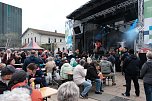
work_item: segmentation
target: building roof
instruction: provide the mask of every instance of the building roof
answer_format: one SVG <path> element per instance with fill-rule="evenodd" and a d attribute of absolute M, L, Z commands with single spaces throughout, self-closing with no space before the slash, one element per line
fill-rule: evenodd
<path fill-rule="evenodd" d="M 98 24 L 109 22 L 115 22 L 112 20 L 118 19 L 118 21 L 122 19 L 126 21 L 127 22 L 136 19 L 138 14 L 138 0 L 90 0 L 90 1 L 83 5 L 79 8 L 77 9 L 67 16 L 68 19 L 79 20 L 83 23 L 84 22 L 90 22 Z"/>
<path fill-rule="evenodd" d="M 46 31 L 32 28 L 28 28 L 22 35 L 22 38 L 25 34 L 26 33 L 30 30 L 35 32 L 36 33 L 43 35 L 48 35 L 50 36 L 63 37 L 64 39 L 65 35 L 65 34 L 54 32 Z"/>
<path fill-rule="evenodd" d="M 22 50 L 32 50 L 30 49 L 38 50 L 43 49 L 43 48 L 39 46 L 36 42 L 32 41 L 28 44 L 28 45 L 22 48 Z"/>

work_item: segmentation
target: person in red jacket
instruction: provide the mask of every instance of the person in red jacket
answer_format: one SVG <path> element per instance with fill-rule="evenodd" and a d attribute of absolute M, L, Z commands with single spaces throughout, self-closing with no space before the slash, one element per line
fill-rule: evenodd
<path fill-rule="evenodd" d="M 10 87 L 12 91 L 14 88 L 25 88 L 29 90 L 30 92 L 30 94 L 32 101 L 43 101 L 42 95 L 40 91 L 36 89 L 32 89 L 29 85 L 28 87 L 27 81 L 28 82 L 26 78 L 27 76 L 26 72 L 23 70 L 19 70 L 15 72 L 12 77 L 9 83 L 9 87 Z"/>

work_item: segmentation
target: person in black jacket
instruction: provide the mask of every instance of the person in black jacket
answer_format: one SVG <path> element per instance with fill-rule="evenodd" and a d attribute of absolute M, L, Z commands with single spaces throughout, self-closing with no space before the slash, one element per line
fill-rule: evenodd
<path fill-rule="evenodd" d="M 140 61 L 138 57 L 137 59 L 137 56 L 134 55 L 134 51 L 135 50 L 131 49 L 129 51 L 129 56 L 125 58 L 127 59 L 125 59 L 123 65 L 123 69 L 125 74 L 126 86 L 126 92 L 121 94 L 124 96 L 130 96 L 131 84 L 131 80 L 133 80 L 135 89 L 135 93 L 137 97 L 138 96 L 140 95 L 139 84 L 138 82 L 139 70 Z"/>
<path fill-rule="evenodd" d="M 101 90 L 102 91 L 103 91 L 102 88 L 102 83 L 100 77 L 98 75 L 98 71 L 96 70 L 100 69 L 100 68 L 99 64 L 93 63 L 93 62 L 89 64 L 91 65 L 88 65 L 88 66 L 87 69 L 88 67 L 87 72 L 86 79 L 88 79 L 92 81 L 92 82 L 95 81 L 96 83 L 96 89 L 95 94 L 102 94 Z"/>
<path fill-rule="evenodd" d="M 15 69 L 10 66 L 8 66 L 3 68 L 2 68 L 1 72 L 0 85 L 0 94 L 3 94 L 4 91 L 10 90 L 8 86 L 9 80 L 10 80 L 12 76 L 15 71 Z"/>
<path fill-rule="evenodd" d="M 30 85 L 33 81 L 35 84 L 40 84 L 41 88 L 42 87 L 48 86 L 47 85 L 44 74 L 41 69 L 38 69 L 35 63 L 30 63 L 27 67 L 27 71 L 29 75 L 28 80 L 29 78 L 29 80 Z"/>
<path fill-rule="evenodd" d="M 39 58 L 35 55 L 37 55 L 35 50 L 32 50 L 31 53 L 30 57 L 27 57 L 24 62 L 23 66 L 23 70 L 27 72 L 27 67 L 30 63 L 34 63 L 38 65 L 39 67 L 41 63 L 42 65 L 43 63 L 42 59 Z"/>

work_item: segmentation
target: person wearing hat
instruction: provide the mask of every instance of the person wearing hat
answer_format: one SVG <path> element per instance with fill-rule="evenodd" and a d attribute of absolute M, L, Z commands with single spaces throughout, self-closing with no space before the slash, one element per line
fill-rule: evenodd
<path fill-rule="evenodd" d="M 0 94 L 3 94 L 4 91 L 9 90 L 8 84 L 10 79 L 11 79 L 12 76 L 15 71 L 15 69 L 10 66 L 8 66 L 3 68 L 2 68 L 1 72 L 0 83 Z"/>
<path fill-rule="evenodd" d="M 40 91 L 36 89 L 33 89 L 29 86 L 28 85 L 27 75 L 25 71 L 23 70 L 19 70 L 17 71 L 13 74 L 11 79 L 9 83 L 9 86 L 11 89 L 12 90 L 16 88 L 25 88 L 29 90 L 30 92 L 30 94 L 32 101 L 43 101 L 43 99 Z"/>

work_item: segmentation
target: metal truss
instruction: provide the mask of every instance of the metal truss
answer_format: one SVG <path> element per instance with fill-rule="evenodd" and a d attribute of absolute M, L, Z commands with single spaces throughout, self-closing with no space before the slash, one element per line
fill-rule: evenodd
<path fill-rule="evenodd" d="M 139 31 L 138 44 L 138 48 L 142 48 L 144 43 L 144 33 L 143 35 L 144 31 L 144 0 L 138 0 L 138 27 Z"/>
<path fill-rule="evenodd" d="M 86 22 L 93 19 L 104 15 L 105 17 L 106 14 L 113 13 L 117 10 L 127 7 L 127 6 L 137 2 L 139 0 L 130 0 L 123 2 L 115 6 L 113 6 L 109 8 L 104 10 L 92 15 L 85 18 L 81 20 L 82 24 L 84 22 Z"/>

